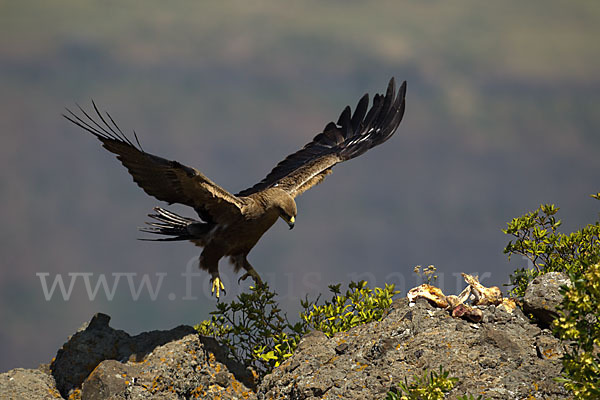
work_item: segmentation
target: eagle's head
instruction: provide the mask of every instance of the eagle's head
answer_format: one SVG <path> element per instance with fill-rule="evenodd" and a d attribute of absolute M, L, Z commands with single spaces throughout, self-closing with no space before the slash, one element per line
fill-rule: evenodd
<path fill-rule="evenodd" d="M 268 189 L 270 196 L 271 204 L 276 208 L 279 213 L 279 215 L 288 225 L 291 230 L 294 226 L 295 220 L 297 213 L 297 209 L 296 204 L 293 198 L 285 191 L 276 187 Z"/>

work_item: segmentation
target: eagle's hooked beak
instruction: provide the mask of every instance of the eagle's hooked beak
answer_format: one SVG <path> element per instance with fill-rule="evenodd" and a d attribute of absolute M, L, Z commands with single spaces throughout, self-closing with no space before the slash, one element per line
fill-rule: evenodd
<path fill-rule="evenodd" d="M 294 228 L 295 221 L 295 217 L 292 216 L 289 220 L 290 221 L 286 221 L 290 229 L 290 230 Z"/>

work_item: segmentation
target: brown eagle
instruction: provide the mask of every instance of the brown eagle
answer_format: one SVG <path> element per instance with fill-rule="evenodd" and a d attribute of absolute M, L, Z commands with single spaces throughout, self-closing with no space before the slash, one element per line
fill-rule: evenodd
<path fill-rule="evenodd" d="M 132 176 L 134 180 L 146 193 L 170 204 L 179 203 L 194 208 L 201 220 L 183 217 L 159 207 L 154 208 L 155 214 L 149 214 L 156 222 L 148 223 L 149 227 L 140 229 L 145 232 L 169 236 L 158 241 L 188 240 L 203 248 L 200 258 L 200 268 L 211 273 L 212 291 L 217 297 L 224 288 L 218 269 L 218 263 L 221 258 L 228 256 L 236 272 L 242 269 L 247 272 L 237 281 L 252 277 L 256 284 L 262 284 L 260 277 L 248 261 L 247 256 L 263 234 L 281 217 L 292 229 L 298 212 L 294 198 L 320 182 L 331 172 L 334 165 L 358 156 L 390 138 L 399 126 L 405 110 L 406 81 L 396 94 L 394 78 L 391 78 L 385 95 L 376 94 L 369 110 L 369 97 L 366 93 L 359 101 L 353 114 L 349 105 L 344 109 L 336 123 L 330 122 L 313 140 L 298 151 L 286 157 L 259 183 L 234 195 L 213 182 L 197 169 L 144 152 L 134 131 L 135 144 L 124 134 L 108 113 L 102 114 L 92 101 L 96 119 L 80 107 L 81 117 L 67 109 L 68 115 L 64 115 L 68 120 L 96 136 L 107 150 L 115 154 Z"/>

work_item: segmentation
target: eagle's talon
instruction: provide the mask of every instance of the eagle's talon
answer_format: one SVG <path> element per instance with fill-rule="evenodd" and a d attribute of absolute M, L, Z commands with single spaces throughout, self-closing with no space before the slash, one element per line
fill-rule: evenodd
<path fill-rule="evenodd" d="M 258 274 L 254 269 L 248 269 L 247 272 L 238 279 L 238 283 L 239 285 L 241 281 L 245 281 L 248 277 L 252 277 L 252 278 L 257 286 L 262 286 L 263 284 L 262 280 Z"/>
<path fill-rule="evenodd" d="M 211 294 L 215 294 L 216 298 L 219 299 L 220 295 L 220 293 L 221 289 L 225 295 L 226 291 L 222 281 L 219 276 L 217 276 L 212 279 L 212 285 Z"/>

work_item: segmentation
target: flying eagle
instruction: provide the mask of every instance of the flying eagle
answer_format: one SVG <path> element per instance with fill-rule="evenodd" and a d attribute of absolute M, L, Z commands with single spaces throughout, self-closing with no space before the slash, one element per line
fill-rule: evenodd
<path fill-rule="evenodd" d="M 183 217 L 159 207 L 154 208 L 155 213 L 148 215 L 155 220 L 141 231 L 168 236 L 157 241 L 188 240 L 203 248 L 200 258 L 199 267 L 211 274 L 212 291 L 217 297 L 224 288 L 218 269 L 218 260 L 228 256 L 236 271 L 247 271 L 238 281 L 252 277 L 256 284 L 263 284 L 258 274 L 247 260 L 247 255 L 266 231 L 281 217 L 292 229 L 298 212 L 294 198 L 320 182 L 331 172 L 334 165 L 358 156 L 389 139 L 400 125 L 405 109 L 406 81 L 396 94 L 394 78 L 391 78 L 385 95 L 376 94 L 369 110 L 369 97 L 366 93 L 359 101 L 353 114 L 349 105 L 344 109 L 336 123 L 331 122 L 309 143 L 277 164 L 263 180 L 253 186 L 234 195 L 213 182 L 197 169 L 145 152 L 134 131 L 135 144 L 122 132 L 108 113 L 102 114 L 92 101 L 96 119 L 80 107 L 81 117 L 68 109 L 65 118 L 92 134 L 102 142 L 103 147 L 114 154 L 128 170 L 134 180 L 146 193 L 170 204 L 177 203 L 192 207 L 202 220 Z"/>

